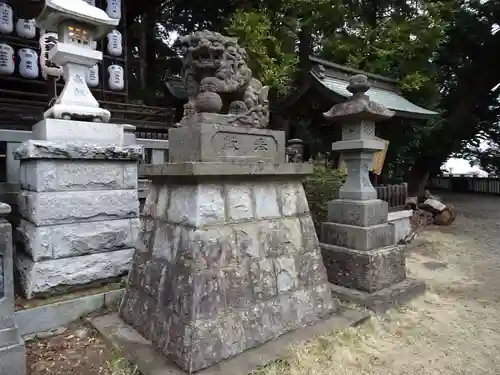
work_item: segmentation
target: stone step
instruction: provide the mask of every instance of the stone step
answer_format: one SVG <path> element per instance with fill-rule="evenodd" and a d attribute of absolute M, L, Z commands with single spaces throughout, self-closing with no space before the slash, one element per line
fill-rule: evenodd
<path fill-rule="evenodd" d="M 17 327 L 10 327 L 12 328 L 8 328 L 0 330 L 0 346 L 9 346 L 14 345 L 19 343 L 20 338 Z"/>
<path fill-rule="evenodd" d="M 0 347 L 0 375 L 26 375 L 25 348 L 23 341 L 19 340 L 13 345 L 8 346 L 4 347 Z"/>

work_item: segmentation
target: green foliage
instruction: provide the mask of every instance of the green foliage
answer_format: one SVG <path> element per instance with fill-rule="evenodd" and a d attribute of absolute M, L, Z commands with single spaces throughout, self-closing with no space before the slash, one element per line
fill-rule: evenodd
<path fill-rule="evenodd" d="M 304 183 L 304 186 L 310 209 L 316 230 L 319 233 L 321 223 L 326 221 L 328 212 L 327 203 L 332 200 L 338 197 L 338 191 L 344 182 L 346 175 L 342 172 L 327 165 L 323 162 L 314 162 L 314 173 L 306 179 Z"/>
<path fill-rule="evenodd" d="M 284 95 L 288 94 L 292 86 L 294 76 L 293 74 L 298 62 L 296 55 L 284 52 L 283 44 L 277 37 L 273 35 L 273 26 L 268 11 L 255 11 L 245 12 L 238 9 L 233 15 L 226 30 L 229 35 L 237 37 L 241 46 L 245 48 L 249 57 L 249 64 L 255 76 L 262 81 L 262 83 L 269 86 L 279 95 Z"/>

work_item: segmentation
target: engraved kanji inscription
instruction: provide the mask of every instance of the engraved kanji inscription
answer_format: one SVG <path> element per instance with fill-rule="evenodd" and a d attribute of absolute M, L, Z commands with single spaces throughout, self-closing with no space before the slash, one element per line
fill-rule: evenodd
<path fill-rule="evenodd" d="M 226 135 L 224 138 L 223 149 L 226 150 L 238 151 L 239 149 L 238 138 L 235 136 Z"/>
<path fill-rule="evenodd" d="M 269 149 L 269 147 L 266 139 L 262 137 L 258 137 L 254 142 L 254 151 L 259 152 L 267 152 Z"/>

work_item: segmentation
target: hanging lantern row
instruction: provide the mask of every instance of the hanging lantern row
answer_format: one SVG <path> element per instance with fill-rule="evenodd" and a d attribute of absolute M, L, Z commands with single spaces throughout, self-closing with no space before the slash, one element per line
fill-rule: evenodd
<path fill-rule="evenodd" d="M 57 34 L 53 33 L 47 33 L 43 35 L 45 43 L 41 43 L 42 47 L 40 57 L 35 49 L 27 48 L 22 48 L 15 52 L 14 48 L 5 43 L 0 43 L 0 75 L 14 75 L 16 64 L 17 63 L 20 76 L 27 79 L 37 79 L 40 74 L 40 68 L 37 61 L 40 60 L 41 72 L 42 77 L 46 80 L 48 75 L 58 77 L 62 77 L 62 68 L 56 65 L 48 60 L 48 53 L 57 39 Z M 124 88 L 124 71 L 123 67 L 117 64 L 113 64 L 108 67 L 108 85 L 111 90 L 116 91 L 122 91 Z M 99 66 L 95 65 L 87 72 L 87 82 L 88 86 L 93 88 L 98 87 L 100 83 Z"/>
<path fill-rule="evenodd" d="M 7 34 L 12 33 L 14 28 L 12 7 L 5 3 L 0 2 L 0 33 Z M 108 44 L 107 42 L 107 53 L 111 56 L 118 57 L 123 54 L 123 38 L 121 33 L 118 30 L 114 30 L 107 35 Z M 36 37 L 36 25 L 34 19 L 18 19 L 16 23 L 16 32 L 18 36 L 27 39 L 32 39 Z M 121 15 L 120 11 L 119 0 L 109 0 L 108 3 L 109 12 L 119 19 Z M 95 1 L 91 0 L 84 0 L 89 4 L 94 5 Z"/>
<path fill-rule="evenodd" d="M 0 33 L 5 34 L 11 34 L 14 30 L 14 12 L 12 8 L 9 4 L 0 1 Z M 19 18 L 15 25 L 16 34 L 21 37 L 27 39 L 33 39 L 36 35 L 36 27 L 34 19 L 27 19 Z M 106 0 L 106 12 L 111 19 L 121 19 L 121 0 Z M 95 0 L 85 0 L 89 5 L 95 6 Z"/>
<path fill-rule="evenodd" d="M 40 42 L 40 56 L 34 49 L 22 48 L 17 51 L 17 56 L 13 47 L 5 43 L 0 43 L 0 75 L 13 75 L 17 63 L 20 76 L 27 79 L 37 79 L 40 74 L 45 79 L 50 75 L 60 79 L 63 74 L 62 68 L 48 60 L 49 51 L 54 47 L 58 40 L 58 33 L 41 31 Z M 124 89 L 124 69 L 119 65 L 113 64 L 108 67 L 108 87 L 114 91 L 120 91 Z M 12 7 L 6 3 L 0 2 L 0 33 L 9 34 L 14 31 L 13 12 Z M 107 34 L 107 52 L 110 56 L 117 57 L 123 55 L 123 38 L 121 33 L 116 29 Z M 20 37 L 27 39 L 32 39 L 36 37 L 36 25 L 34 19 L 18 19 L 16 23 L 16 34 Z M 109 17 L 115 19 L 121 19 L 121 0 L 108 0 L 106 10 Z M 86 79 L 88 86 L 94 88 L 99 86 L 100 82 L 99 67 L 96 65 L 89 69 Z M 90 5 L 95 6 L 95 0 L 85 0 Z M 96 41 L 92 47 L 96 48 Z"/>

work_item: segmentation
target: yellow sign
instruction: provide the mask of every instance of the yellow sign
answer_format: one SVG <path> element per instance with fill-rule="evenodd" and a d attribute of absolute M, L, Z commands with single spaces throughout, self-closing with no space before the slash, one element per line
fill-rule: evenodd
<path fill-rule="evenodd" d="M 377 175 L 381 175 L 383 169 L 384 163 L 389 145 L 390 142 L 387 140 L 382 139 L 382 138 L 377 137 L 375 138 L 383 142 L 384 142 L 384 149 L 377 152 L 373 155 L 371 172 L 372 172 Z"/>

